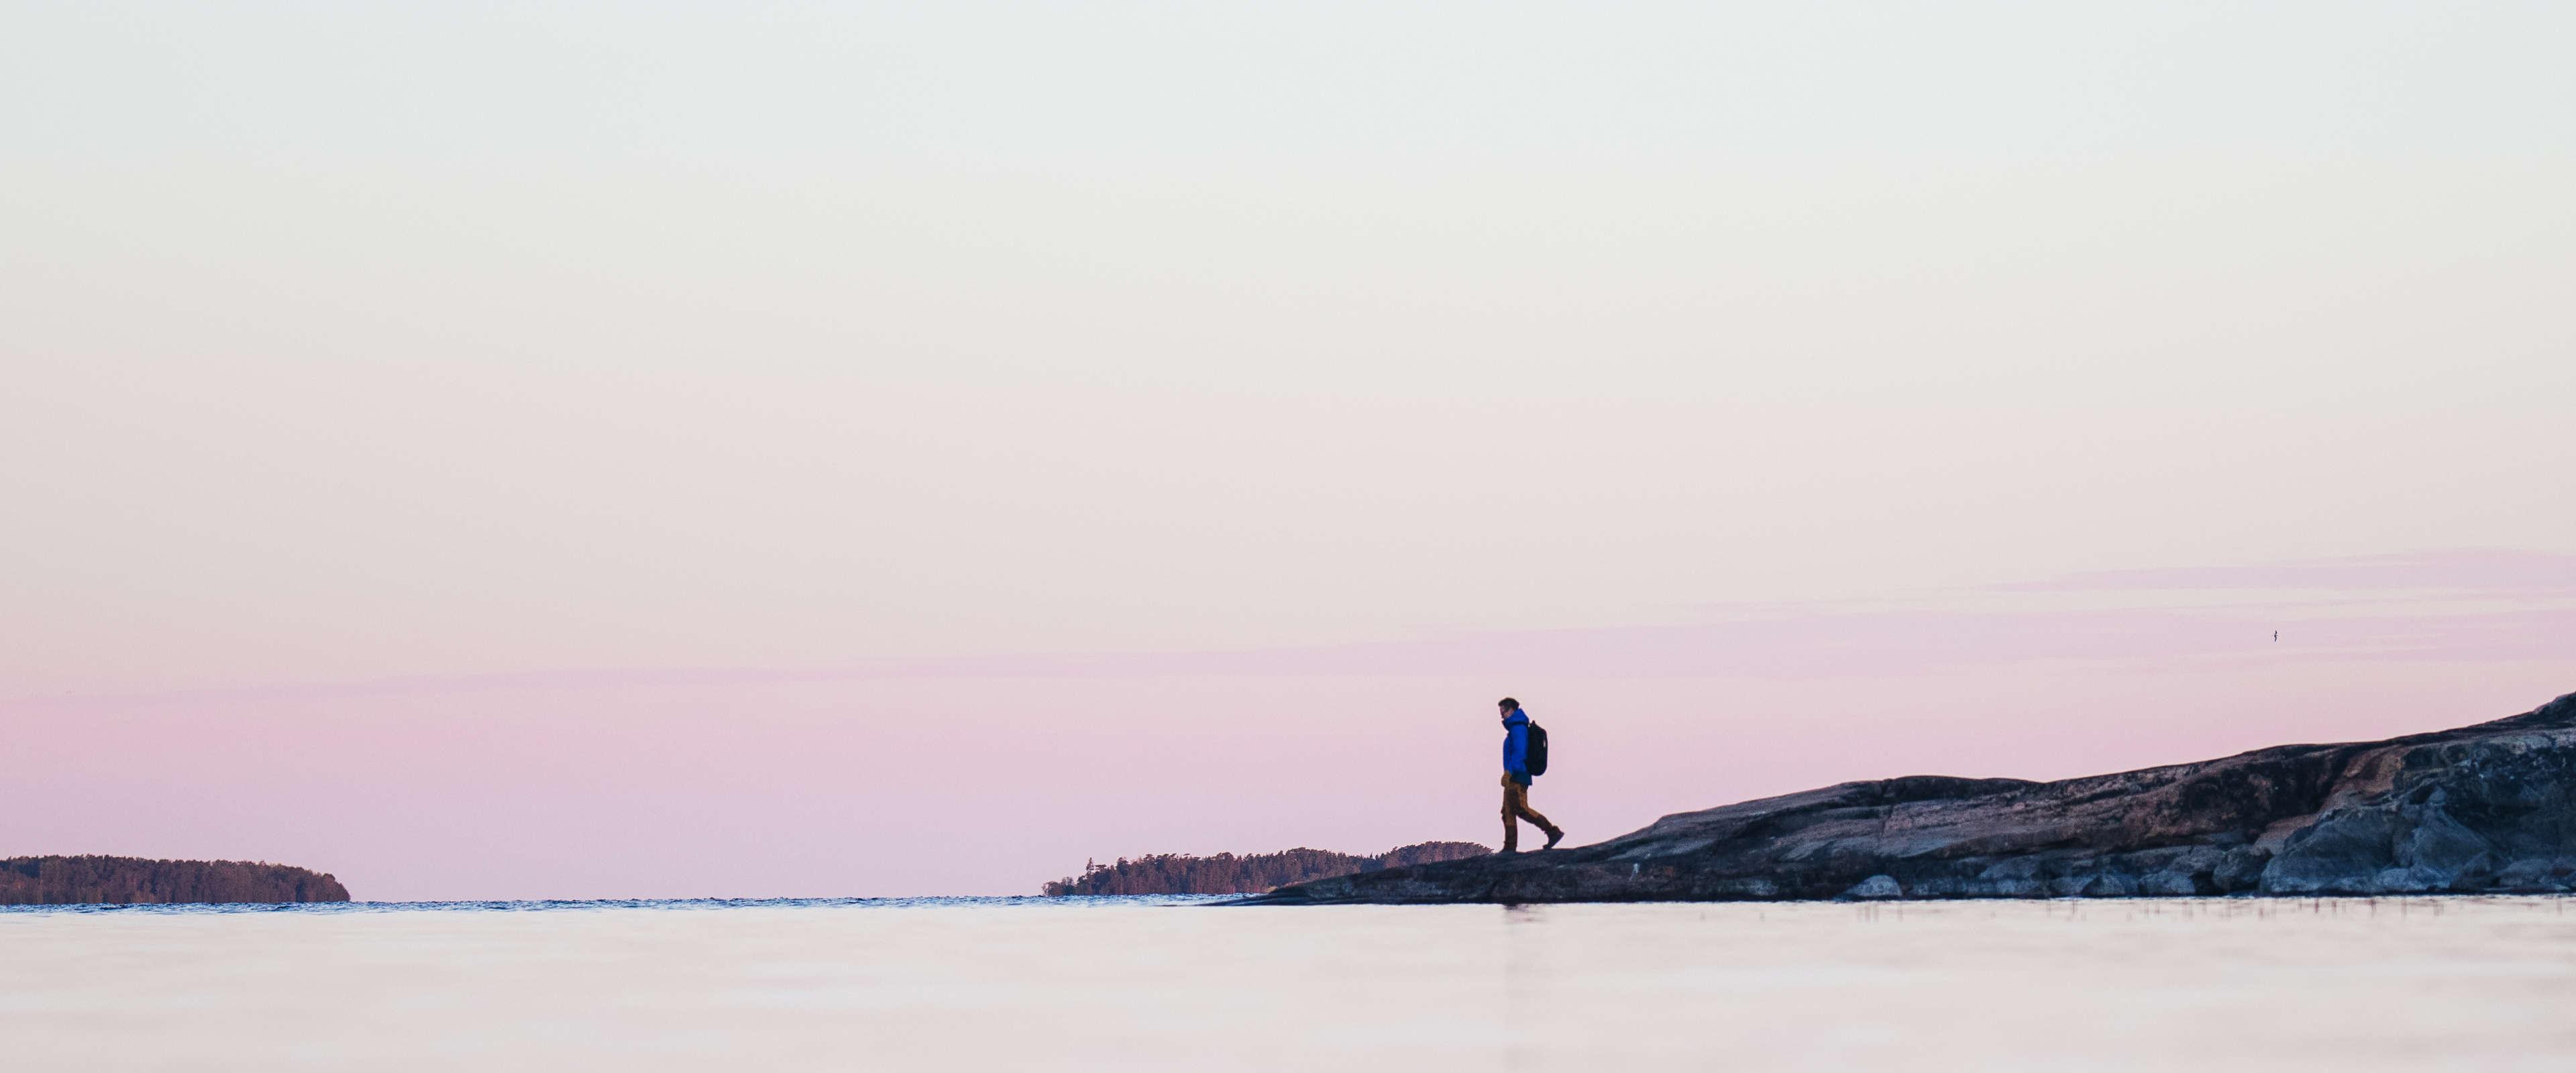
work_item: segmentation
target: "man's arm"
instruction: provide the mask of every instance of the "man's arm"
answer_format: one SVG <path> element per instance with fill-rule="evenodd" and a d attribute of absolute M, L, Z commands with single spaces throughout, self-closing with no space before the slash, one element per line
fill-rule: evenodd
<path fill-rule="evenodd" d="M 1526 769 L 1527 733 L 1525 723 L 1508 727 L 1504 751 L 1504 766 L 1506 774 L 1514 776 L 1525 776 Z"/>

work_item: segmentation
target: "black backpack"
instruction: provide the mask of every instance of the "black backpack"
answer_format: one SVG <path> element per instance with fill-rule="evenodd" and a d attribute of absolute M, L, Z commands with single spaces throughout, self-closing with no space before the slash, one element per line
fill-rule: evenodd
<path fill-rule="evenodd" d="M 1548 764 L 1548 736 L 1544 728 L 1532 720 L 1527 727 L 1525 762 L 1526 773 L 1533 778 L 1545 774 Z"/>

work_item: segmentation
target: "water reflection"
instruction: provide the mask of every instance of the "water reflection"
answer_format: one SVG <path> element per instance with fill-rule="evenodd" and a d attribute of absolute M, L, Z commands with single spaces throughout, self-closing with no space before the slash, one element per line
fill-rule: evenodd
<path fill-rule="evenodd" d="M 0 913 L 0 1029 L 13 1069 L 580 1069 L 608 1063 L 630 1070 L 1055 1068 L 1206 1069 L 1997 1068 L 2569 1068 L 2576 1059 L 2576 924 L 2561 897 L 1215 909 L 1173 900 L 983 900 L 363 906 L 280 911 L 139 909 Z"/>

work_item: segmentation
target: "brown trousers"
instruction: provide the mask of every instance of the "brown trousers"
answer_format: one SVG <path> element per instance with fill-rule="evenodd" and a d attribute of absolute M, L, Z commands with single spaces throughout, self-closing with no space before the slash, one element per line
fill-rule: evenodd
<path fill-rule="evenodd" d="M 1507 773 L 1502 776 L 1503 798 L 1501 813 L 1504 832 L 1502 852 L 1515 852 L 1517 848 L 1518 830 L 1517 820 L 1525 819 L 1553 837 L 1558 830 L 1546 817 L 1530 808 L 1528 801 L 1528 786 L 1516 781 Z"/>

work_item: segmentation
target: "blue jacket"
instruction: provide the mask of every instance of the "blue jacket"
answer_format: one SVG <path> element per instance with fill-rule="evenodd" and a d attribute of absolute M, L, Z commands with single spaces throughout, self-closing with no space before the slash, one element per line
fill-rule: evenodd
<path fill-rule="evenodd" d="M 1523 785 L 1531 784 L 1531 777 L 1527 772 L 1528 716 L 1520 709 L 1516 708 L 1502 720 L 1507 732 L 1503 746 L 1503 765 L 1506 773 Z"/>

